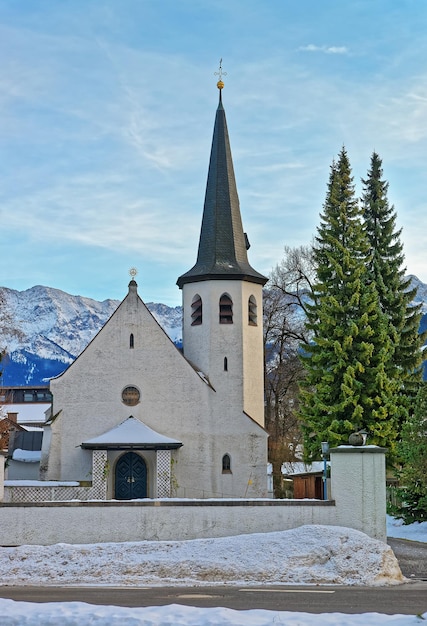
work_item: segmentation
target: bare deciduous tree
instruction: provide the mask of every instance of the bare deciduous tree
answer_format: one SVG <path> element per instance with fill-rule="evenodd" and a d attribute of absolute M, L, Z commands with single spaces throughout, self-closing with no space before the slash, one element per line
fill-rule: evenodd
<path fill-rule="evenodd" d="M 294 461 L 302 443 L 302 438 L 298 413 L 299 384 L 304 372 L 299 357 L 299 345 L 307 339 L 305 323 L 305 306 L 310 293 L 314 273 L 311 246 L 303 246 L 296 248 L 286 246 L 284 259 L 273 270 L 264 292 L 264 334 L 265 358 L 266 427 L 269 433 L 269 459 L 273 467 L 273 482 L 276 497 L 281 496 L 281 466 L 284 461 Z"/>

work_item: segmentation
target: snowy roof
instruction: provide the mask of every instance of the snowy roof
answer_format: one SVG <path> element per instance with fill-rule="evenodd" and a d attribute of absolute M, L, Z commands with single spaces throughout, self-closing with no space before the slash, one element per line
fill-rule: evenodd
<path fill-rule="evenodd" d="M 41 450 L 25 450 L 18 448 L 13 451 L 12 458 L 13 460 L 23 462 L 29 462 L 31 463 L 40 462 L 41 456 Z"/>
<path fill-rule="evenodd" d="M 48 403 L 37 402 L 39 403 L 26 403 L 4 404 L 2 406 L 2 414 L 5 418 L 8 412 L 19 413 L 17 418 L 18 424 L 30 422 L 45 423 L 45 412 L 52 406 Z"/>
<path fill-rule="evenodd" d="M 184 445 L 180 441 L 165 436 L 153 430 L 137 419 L 130 415 L 126 420 L 103 434 L 94 438 L 87 440 L 81 444 L 81 448 L 92 449 L 175 449 Z"/>
<path fill-rule="evenodd" d="M 307 464 L 303 462 L 286 462 L 282 463 L 281 469 L 284 476 L 295 476 L 309 474 L 321 473 L 324 467 L 323 465 L 323 461 L 315 461 L 310 464 Z M 327 464 L 329 467 L 329 460 Z"/>

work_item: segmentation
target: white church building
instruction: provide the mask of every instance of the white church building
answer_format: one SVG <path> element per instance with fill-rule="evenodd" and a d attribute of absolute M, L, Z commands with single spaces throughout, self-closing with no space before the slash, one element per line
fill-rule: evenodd
<path fill-rule="evenodd" d="M 53 396 L 52 415 L 45 427 L 40 471 L 43 481 L 72 481 L 80 487 L 98 484 L 103 487 L 95 498 L 129 500 L 143 498 L 174 497 L 197 498 L 258 498 L 267 496 L 267 433 L 264 428 L 264 412 L 262 287 L 268 280 L 250 266 L 247 255 L 248 241 L 243 229 L 222 96 L 223 82 L 218 81 L 219 103 L 216 114 L 198 253 L 195 265 L 176 280 L 183 297 L 183 353 L 178 350 L 150 313 L 138 294 L 134 276 L 130 282 L 128 293 L 115 312 L 86 348 L 64 373 L 52 380 L 50 386 Z"/>

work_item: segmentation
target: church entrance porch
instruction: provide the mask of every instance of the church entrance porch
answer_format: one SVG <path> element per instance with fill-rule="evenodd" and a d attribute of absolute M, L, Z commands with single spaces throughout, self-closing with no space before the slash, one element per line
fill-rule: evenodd
<path fill-rule="evenodd" d="M 105 485 L 108 496 L 119 500 L 126 500 L 146 498 L 171 498 L 173 478 L 171 471 L 171 452 L 178 449 L 182 446 L 181 442 L 154 431 L 139 420 L 131 416 L 124 421 L 103 434 L 85 441 L 80 445 L 84 449 L 92 450 L 95 459 L 96 454 L 103 450 L 106 457 L 103 467 L 94 466 L 93 481 L 99 480 Z M 110 474 L 109 469 L 110 465 L 115 470 Z"/>

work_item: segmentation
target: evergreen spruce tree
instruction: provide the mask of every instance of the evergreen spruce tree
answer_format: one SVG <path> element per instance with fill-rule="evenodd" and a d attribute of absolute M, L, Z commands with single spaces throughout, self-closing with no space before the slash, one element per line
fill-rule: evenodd
<path fill-rule="evenodd" d="M 411 288 L 410 279 L 405 277 L 403 246 L 400 240 L 401 230 L 396 230 L 396 214 L 393 206 L 389 206 L 387 195 L 388 183 L 383 180 L 382 161 L 374 151 L 371 158 L 370 168 L 366 180 L 362 180 L 364 186 L 362 201 L 366 233 L 369 241 L 371 257 L 369 263 L 369 270 L 372 280 L 375 282 L 382 311 L 388 319 L 388 333 L 395 346 L 394 355 L 389 365 L 388 375 L 401 380 L 401 392 L 398 398 L 398 416 L 400 424 L 406 420 L 413 404 L 422 379 L 422 364 L 423 358 L 422 347 L 425 337 L 419 334 L 421 315 L 420 306 L 411 306 L 417 290 Z"/>
<path fill-rule="evenodd" d="M 395 440 L 396 384 L 387 374 L 394 347 L 388 333 L 387 319 L 380 309 L 375 283 L 370 278 L 368 270 L 369 254 L 369 243 L 364 230 L 361 209 L 356 199 L 350 165 L 346 152 L 343 148 L 336 163 L 332 164 L 326 199 L 315 239 L 314 254 L 317 275 L 307 313 L 308 327 L 312 334 L 309 342 L 303 345 L 302 358 L 306 374 L 302 384 L 301 409 L 305 443 L 305 455 L 307 460 L 320 457 L 320 441 L 328 441 L 331 446 L 346 444 L 351 433 L 363 428 L 370 432 L 370 442 L 393 449 Z"/>
<path fill-rule="evenodd" d="M 399 444 L 399 455 L 403 462 L 403 468 L 399 474 L 399 480 L 401 487 L 396 490 L 401 504 L 391 507 L 391 511 L 394 516 L 403 520 L 407 524 L 417 521 L 427 521 L 427 383 L 421 383 L 416 400 L 414 413 L 402 427 L 402 438 Z"/>

